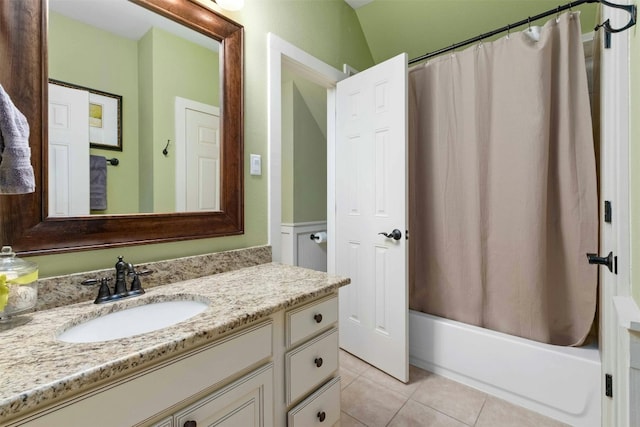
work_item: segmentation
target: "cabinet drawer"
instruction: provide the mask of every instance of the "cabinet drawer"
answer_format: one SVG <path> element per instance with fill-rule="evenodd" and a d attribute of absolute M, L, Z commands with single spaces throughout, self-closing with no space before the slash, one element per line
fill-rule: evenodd
<path fill-rule="evenodd" d="M 285 357 L 285 368 L 286 388 L 287 406 L 301 398 L 319 385 L 334 373 L 338 367 L 338 330 L 335 327 L 307 343 L 287 353 Z"/>
<path fill-rule="evenodd" d="M 286 312 L 286 346 L 289 348 L 309 338 L 315 334 L 323 330 L 336 323 L 338 318 L 338 299 L 336 295 L 331 296 L 290 311 Z"/>
<path fill-rule="evenodd" d="M 288 427 L 328 426 L 332 426 L 338 422 L 340 418 L 340 395 L 341 390 L 340 383 L 340 377 L 336 377 L 330 381 L 317 391 L 291 410 L 288 414 Z"/>

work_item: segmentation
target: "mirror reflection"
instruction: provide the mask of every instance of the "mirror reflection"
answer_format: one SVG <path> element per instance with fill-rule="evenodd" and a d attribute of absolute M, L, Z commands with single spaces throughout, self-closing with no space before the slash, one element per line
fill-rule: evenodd
<path fill-rule="evenodd" d="M 125 0 L 49 0 L 48 56 L 49 80 L 48 206 L 49 216 L 82 216 L 86 215 L 215 211 L 220 210 L 220 51 L 218 42 Z"/>

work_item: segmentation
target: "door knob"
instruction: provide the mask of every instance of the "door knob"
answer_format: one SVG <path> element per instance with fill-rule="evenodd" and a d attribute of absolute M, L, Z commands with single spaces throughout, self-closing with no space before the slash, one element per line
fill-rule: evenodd
<path fill-rule="evenodd" d="M 382 235 L 383 235 L 387 238 L 391 238 L 395 240 L 400 240 L 402 236 L 402 232 L 400 230 L 396 229 L 394 229 L 391 233 L 387 233 L 383 232 L 377 234 Z"/>
<path fill-rule="evenodd" d="M 614 257 L 612 251 L 605 257 L 601 257 L 596 254 L 592 253 L 587 253 L 588 263 L 591 264 L 604 265 L 608 268 L 611 273 L 614 269 Z"/>

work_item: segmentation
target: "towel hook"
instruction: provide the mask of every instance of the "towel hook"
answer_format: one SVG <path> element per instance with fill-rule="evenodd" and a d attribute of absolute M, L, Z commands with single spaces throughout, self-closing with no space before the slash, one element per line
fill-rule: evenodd
<path fill-rule="evenodd" d="M 168 156 L 168 148 L 170 143 L 170 139 L 168 139 L 166 144 L 162 152 L 165 157 Z"/>

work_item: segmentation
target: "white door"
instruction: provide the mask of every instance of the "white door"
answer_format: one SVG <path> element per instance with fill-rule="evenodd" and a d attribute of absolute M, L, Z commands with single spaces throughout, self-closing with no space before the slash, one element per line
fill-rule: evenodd
<path fill-rule="evenodd" d="M 336 274 L 351 277 L 351 284 L 340 290 L 340 344 L 342 348 L 404 382 L 408 382 L 408 319 L 407 248 L 406 236 L 407 208 L 407 54 L 403 54 L 337 83 L 336 100 L 336 146 L 335 150 L 336 180 L 336 254 Z M 394 229 L 400 233 L 397 239 L 390 235 Z M 389 238 L 379 233 L 388 233 Z"/>
<path fill-rule="evenodd" d="M 176 205 L 177 211 L 219 211 L 220 185 L 220 131 L 219 108 L 180 98 L 176 98 Z"/>
<path fill-rule="evenodd" d="M 49 84 L 49 106 L 48 111 L 49 125 L 48 132 L 49 136 L 48 147 L 48 212 L 51 217 L 89 215 L 90 190 L 89 167 L 89 92 L 53 84 Z"/>

